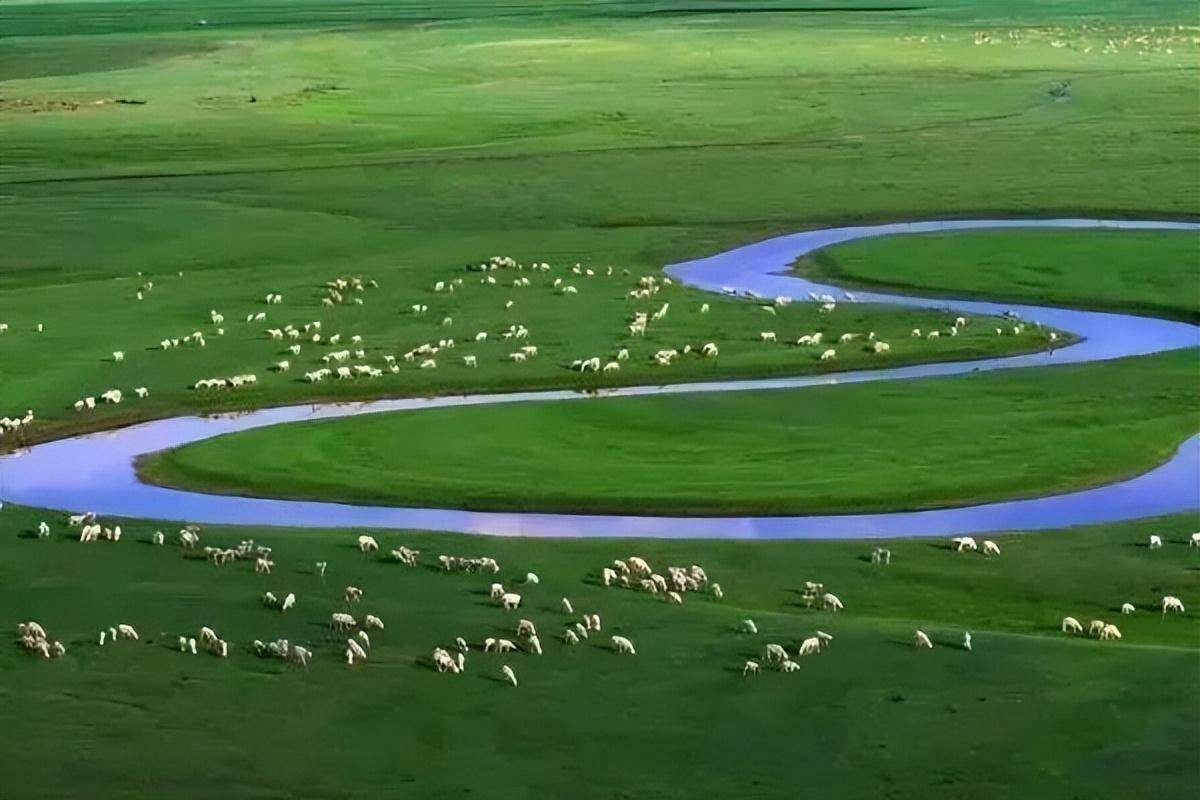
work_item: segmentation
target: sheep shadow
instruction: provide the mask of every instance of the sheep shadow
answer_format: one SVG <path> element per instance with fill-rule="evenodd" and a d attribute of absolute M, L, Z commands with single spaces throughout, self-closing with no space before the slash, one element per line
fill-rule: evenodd
<path fill-rule="evenodd" d="M 36 531 L 30 530 L 26 530 L 18 533 L 16 538 L 23 539 L 31 539 L 35 540 L 40 538 Z"/>

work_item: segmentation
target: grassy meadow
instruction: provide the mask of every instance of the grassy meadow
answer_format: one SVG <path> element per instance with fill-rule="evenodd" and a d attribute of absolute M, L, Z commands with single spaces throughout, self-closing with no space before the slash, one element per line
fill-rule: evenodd
<path fill-rule="evenodd" d="M 1193 232 L 1135 231 L 1091 231 L 1084 235 L 1067 231 L 988 231 L 895 237 L 851 243 L 826 249 L 801 260 L 799 270 L 808 277 L 836 282 L 839 286 L 880 288 L 950 297 L 980 297 L 994 300 L 1127 311 L 1194 322 L 1200 321 L 1200 236 Z"/>
<path fill-rule="evenodd" d="M 1162 616 L 1158 596 L 1194 589 L 1197 552 L 1184 545 L 1195 519 L 1180 517 L 1067 531 L 996 536 L 1000 557 L 954 553 L 941 539 L 883 542 L 894 554 L 889 567 L 869 563 L 871 544 L 854 542 L 580 541 L 389 533 L 380 537 L 381 554 L 401 543 L 423 550 L 414 568 L 358 553 L 351 531 L 203 529 L 200 544 L 228 547 L 248 536 L 274 547 L 274 572 L 257 576 L 247 560 L 219 567 L 174 545 L 151 546 L 152 523 L 126 521 L 121 543 L 78 544 L 56 514 L 7 507 L 0 515 L 0 603 L 14 620 L 36 618 L 69 648 L 65 658 L 44 662 L 14 647 L 0 649 L 0 699 L 12 710 L 0 734 L 7 797 L 106 796 L 230 797 L 445 797 L 485 791 L 491 796 L 691 797 L 699 785 L 714 796 L 782 797 L 794 793 L 798 778 L 848 798 L 1071 796 L 1109 798 L 1186 796 L 1198 777 L 1189 735 L 1200 721 L 1196 613 Z M 700 563 L 725 592 L 723 601 L 688 592 L 679 607 L 642 592 L 599 585 L 600 568 L 633 553 L 655 565 Z M 348 584 L 365 590 L 351 614 L 381 616 L 367 662 L 347 667 L 327 623 Z M 742 664 L 772 642 L 794 648 L 818 628 L 835 636 L 827 652 L 801 659 L 797 675 L 773 670 L 743 679 Z M 546 653 L 482 654 L 482 638 L 510 636 L 518 616 L 535 621 Z M 559 610 L 564 595 L 582 612 L 601 614 L 604 631 L 571 648 L 557 638 L 570 618 Z M 281 637 L 314 649 L 308 669 L 254 656 L 250 642 Z M 175 639 L 212 626 L 232 646 L 229 658 L 178 653 Z M 464 675 L 438 674 L 426 660 L 435 646 L 452 646 L 457 635 L 471 643 Z M 500 575 L 445 574 L 435 564 L 437 554 L 496 557 Z M 1124 640 L 1104 643 L 1060 633 L 1060 619 L 1115 621 Z M 823 582 L 847 607 L 837 614 L 805 608 L 799 593 L 805 579 Z M 524 595 L 522 612 L 509 615 L 486 597 L 493 579 Z M 121 622 L 134 625 L 142 640 L 98 647 L 98 631 Z M 258 598 L 267 591 L 297 594 L 297 607 L 286 613 L 263 608 Z M 631 638 L 638 655 L 619 658 L 606 647 L 611 633 Z M 934 638 L 934 651 L 914 651 L 910 639 L 918 627 Z M 509 664 L 519 678 L 516 690 L 499 680 L 500 664 Z M 52 523 L 51 538 L 38 540 L 32 532 L 42 518 Z M 1143 546 L 1152 530 L 1167 541 L 1162 551 Z M 756 621 L 758 635 L 737 632 L 746 617 Z M 960 649 L 963 631 L 973 632 L 972 652 Z M 529 570 L 541 578 L 537 586 L 519 584 Z M 1123 601 L 1139 608 L 1120 616 Z M 313 565 L 329 562 L 323 579 Z"/>
<path fill-rule="evenodd" d="M 762 391 L 457 407 L 274 426 L 218 437 L 147 457 L 139 471 L 149 481 L 212 492 L 381 504 L 456 507 L 484 510 L 693 515 L 852 513 L 938 507 L 1061 492 L 1114 481 L 1150 469 L 1172 456 L 1183 440 L 1200 430 L 1196 399 L 1197 353 L 1186 350 L 1089 366 L 1049 367 L 921 380 L 916 388 L 897 382 Z M 1031 400 L 1039 395 L 1055 398 L 1052 407 Z"/>
<path fill-rule="evenodd" d="M 20 434 L 0 436 L 0 449 L 156 417 L 312 401 L 795 374 L 825 369 L 807 349 L 760 343 L 758 333 L 874 332 L 894 345 L 887 365 L 1042 349 L 1045 335 L 986 337 L 987 319 L 953 339 L 909 339 L 908 329 L 946 326 L 947 315 L 843 303 L 831 319 L 800 303 L 771 315 L 754 302 L 668 286 L 646 301 L 626 294 L 666 264 L 787 232 L 839 223 L 992 215 L 1194 219 L 1200 206 L 1200 26 L 1187 0 L 938 0 L 886 10 L 878 2 L 516 0 L 506 4 L 396 0 L 37 0 L 0 3 L 0 325 L 0 416 L 37 415 Z M 0 603 L 7 625 L 36 618 L 69 653 L 46 662 L 13 645 L 0 649 L 0 798 L 201 798 L 645 798 L 838 796 L 848 798 L 1185 797 L 1200 783 L 1194 749 L 1200 704 L 1196 514 L 1035 534 L 998 533 L 1001 557 L 953 553 L 942 540 L 891 541 L 892 565 L 870 564 L 871 543 L 515 539 L 412 532 L 380 535 L 384 553 L 401 543 L 424 550 L 415 569 L 358 553 L 352 531 L 205 528 L 202 545 L 231 546 L 247 536 L 274 548 L 275 571 L 257 576 L 246 561 L 220 567 L 149 538 L 162 524 L 126 519 L 121 543 L 79 544 L 56 510 L 0 509 Z M 145 468 L 220 490 L 510 507 L 701 509 L 916 507 L 1078 486 L 1130 474 L 1162 460 L 1196 427 L 1195 350 L 1120 362 L 875 386 L 429 412 L 256 432 L 168 454 Z M 1194 237 L 1122 234 L 981 234 L 872 242 L 831 250 L 800 266 L 846 281 L 1196 318 Z M 478 641 L 511 632 L 515 619 L 487 600 L 489 577 L 442 574 L 439 554 L 495 556 L 541 632 L 545 656 L 480 654 Z M 723 601 L 687 594 L 682 605 L 597 583 L 601 567 L 636 552 L 659 566 L 701 564 L 726 591 Z M 375 380 L 305 382 L 332 345 L 305 341 L 294 356 L 265 329 L 320 320 L 323 337 L 361 335 L 369 365 L 395 354 L 401 369 Z M 348 668 L 326 624 L 350 584 L 366 591 L 353 613 L 384 618 L 367 662 Z M 795 647 L 819 628 L 836 639 L 795 673 L 740 674 L 768 641 Z M 554 265 L 522 288 L 482 285 L 466 267 L 497 254 Z M 604 617 L 604 636 L 570 649 L 559 640 L 561 596 Z M 315 650 L 308 670 L 254 656 L 250 643 L 285 636 Z M 232 644 L 228 659 L 178 653 L 175 642 L 210 624 Z M 1118 623 L 1125 638 L 1104 643 L 1059 633 L 1063 615 Z M 436 674 L 426 659 L 461 635 L 473 644 L 464 676 Z M 343 275 L 378 281 L 351 302 L 323 307 L 326 283 Z M 653 367 L 651 352 L 716 341 L 721 356 Z M 803 581 L 822 581 L 847 604 L 836 616 L 803 606 Z M 632 350 L 618 374 L 580 377 L 571 360 Z M 150 397 L 76 414 L 76 399 L 142 386 Z M 524 323 L 540 355 L 515 365 L 500 332 Z M 260 379 L 241 393 L 194 392 L 195 380 L 247 373 Z M 427 371 L 401 357 L 420 343 L 457 339 Z M 672 310 L 643 337 L 627 337 L 628 319 L 669 301 Z M 99 630 L 132 623 L 142 641 L 98 647 Z M 837 370 L 878 365 L 880 357 L 841 347 Z M 639 654 L 620 659 L 603 646 L 614 632 L 633 639 Z M 260 605 L 266 590 L 299 597 L 286 615 Z M 1162 616 L 1161 595 L 1182 597 L 1187 614 Z M 208 346 L 157 347 L 200 330 Z M 932 652 L 911 648 L 916 627 L 933 636 Z M 500 664 L 514 666 L 520 687 L 500 681 Z M 435 292 L 435 283 L 460 277 L 461 292 Z M 482 480 L 493 469 L 515 476 L 505 485 Z M 323 473 L 284 470 L 284 457 Z"/>

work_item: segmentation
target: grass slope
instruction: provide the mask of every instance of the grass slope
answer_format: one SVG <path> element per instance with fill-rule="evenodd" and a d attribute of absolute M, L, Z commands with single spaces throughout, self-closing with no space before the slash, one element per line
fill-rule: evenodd
<path fill-rule="evenodd" d="M 6 797 L 48 797 L 87 792 L 96 797 L 208 797 L 218 785 L 224 797 L 440 797 L 484 790 L 494 797 L 691 797 L 699 785 L 715 796 L 778 797 L 793 792 L 797 776 L 851 799 L 1044 796 L 1185 796 L 1198 777 L 1187 734 L 1199 723 L 1200 691 L 1195 680 L 1200 630 L 1194 613 L 1163 618 L 1153 607 L 1164 592 L 1194 604 L 1195 551 L 1184 546 L 1192 517 L 1000 538 L 999 559 L 953 553 L 940 540 L 893 541 L 891 567 L 869 564 L 869 542 L 547 541 L 406 533 L 380 536 L 385 551 L 400 542 L 423 549 L 423 565 L 413 570 L 357 553 L 350 532 L 207 529 L 201 544 L 229 546 L 248 535 L 275 548 L 273 575 L 255 575 L 246 561 L 222 568 L 147 543 L 152 525 L 127 522 L 121 544 L 79 545 L 55 520 L 49 541 L 30 538 L 40 512 L 8 508 L 0 516 L 0 603 L 11 622 L 35 617 L 70 648 L 64 660 L 43 663 L 14 647 L 0 648 L 0 698 L 13 710 L 0 733 Z M 445 575 L 432 564 L 439 553 L 496 556 L 506 585 L 533 569 L 542 583 L 520 588 L 546 648 L 545 656 L 469 654 L 464 676 L 438 675 L 424 661 L 434 646 L 505 635 L 516 621 L 486 599 L 490 576 Z M 727 593 L 722 603 L 689 594 L 679 608 L 642 593 L 598 586 L 599 567 L 632 552 L 656 565 L 701 563 Z M 348 583 L 366 590 L 354 614 L 377 613 L 388 628 L 373 635 L 370 661 L 348 669 L 324 625 Z M 790 647 L 819 627 L 836 636 L 829 652 L 803 661 L 800 674 L 741 678 L 741 664 L 772 640 Z M 571 650 L 558 642 L 561 596 L 603 617 L 606 634 L 628 635 L 639 649 L 636 658 L 616 658 L 594 638 Z M 312 645 L 317 656 L 307 672 L 256 658 L 246 650 L 252 639 L 280 636 Z M 1125 639 L 1111 643 L 1068 639 L 1057 631 L 1062 615 L 1117 621 Z M 207 624 L 232 643 L 229 659 L 179 654 L 173 642 Z M 797 595 L 803 580 L 821 580 L 847 604 L 837 616 L 804 608 Z M 94 632 L 121 621 L 138 627 L 143 641 L 98 648 Z M 285 615 L 262 608 L 256 598 L 265 590 L 297 593 L 298 605 Z M 917 653 L 908 642 L 917 626 L 934 636 L 936 650 Z M 499 664 L 511 663 L 522 683 L 515 691 L 498 680 Z M 1150 553 L 1143 545 L 1150 530 L 1162 533 L 1168 546 Z M 736 634 L 739 619 L 755 618 L 760 636 Z M 956 646 L 967 629 L 974 633 L 974 653 Z M 1127 600 L 1140 608 L 1132 617 L 1116 611 Z M 68 741 L 74 758 L 44 743 Z M 315 561 L 330 562 L 324 581 L 314 571 Z"/>
<path fill-rule="evenodd" d="M 450 408 L 270 427 L 216 438 L 150 457 L 140 465 L 143 478 L 171 485 L 225 493 L 480 509 L 644 513 L 684 515 L 847 513 L 953 505 L 1064 491 L 1107 482 L 1149 469 L 1172 455 L 1182 440 L 1200 430 L 1195 401 L 1196 350 L 1088 366 L 1068 366 L 925 380 L 916 385 L 886 383 L 767 391 Z M 1052 406 L 1035 401 L 1038 396 L 1054 398 Z"/>
<path fill-rule="evenodd" d="M 975 296 L 999 300 L 1131 311 L 1195 322 L 1200 321 L 1200 235 L 1192 232 L 1093 231 L 1085 234 L 1057 231 L 982 231 L 897 237 L 838 245 L 801 260 L 797 268 L 807 276 L 848 286 L 869 287 L 958 297 Z"/>
<path fill-rule="evenodd" d="M 365 335 L 373 358 L 441 334 L 399 313 L 460 265 L 497 252 L 562 264 L 618 265 L 641 275 L 669 262 L 821 222 L 979 213 L 1187 215 L 1200 206 L 1193 85 L 1200 51 L 1183 30 L 1162 34 L 1161 26 L 1192 21 L 1189 3 L 1114 2 L 928 3 L 918 12 L 738 13 L 735 5 L 700 3 L 690 15 L 659 3 L 477 4 L 220 2 L 203 10 L 178 2 L 20 4 L 0 9 L 6 40 L 0 113 L 0 315 L 11 331 L 0 338 L 0 414 L 38 413 L 35 439 L 188 410 L 204 411 L 308 400 L 578 384 L 557 364 L 617 346 L 627 307 L 572 309 L 564 327 L 533 329 L 554 359 L 525 370 L 408 372 L 372 383 L 312 386 L 264 372 L 284 354 L 255 326 L 234 325 L 203 354 L 145 354 L 159 339 L 206 327 L 210 308 L 242 320 L 270 290 L 288 298 L 269 322 L 324 319 L 331 327 Z M 383 285 L 374 305 L 321 312 L 319 284 L 347 272 L 371 275 Z M 139 385 L 151 389 L 150 401 L 77 417 L 69 405 L 82 396 Z M 187 389 L 198 377 L 257 372 L 260 386 L 238 397 L 198 397 Z M 739 364 L 730 348 L 728 373 L 759 374 L 799 369 L 789 355 Z M 479 327 L 529 321 L 536 308 L 505 316 L 497 305 L 470 321 Z M 142 304 L 132 300 L 134 288 L 148 278 L 157 286 Z M 128 353 L 124 373 L 103 361 L 113 349 Z M 1069 100 L 1050 94 L 1061 80 L 1072 81 Z M 593 315 L 605 336 L 583 335 Z M 1136 39 L 1159 25 L 1148 45 Z M 1110 37 L 1119 52 L 1101 52 Z"/>

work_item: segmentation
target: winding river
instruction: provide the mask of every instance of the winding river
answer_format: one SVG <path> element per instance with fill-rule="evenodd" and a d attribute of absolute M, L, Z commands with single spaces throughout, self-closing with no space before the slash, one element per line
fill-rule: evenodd
<path fill-rule="evenodd" d="M 0 499 L 25 505 L 136 518 L 160 518 L 199 523 L 429 530 L 546 537 L 828 538 L 898 537 L 1056 528 L 1200 509 L 1200 434 L 1186 441 L 1171 460 L 1147 473 L 1119 483 L 1047 497 L 925 511 L 850 515 L 724 518 L 695 518 L 507 513 L 353 505 L 212 495 L 145 485 L 136 478 L 133 461 L 139 456 L 224 434 L 272 425 L 366 414 L 456 406 L 580 400 L 591 397 L 568 390 L 270 408 L 222 417 L 180 417 L 51 442 L 0 457 Z M 1082 341 L 1054 351 L 990 359 L 788 378 L 629 387 L 601 392 L 604 397 L 792 388 L 953 375 L 977 371 L 1087 362 L 1200 346 L 1200 327 L 1185 323 L 1123 314 L 965 300 L 929 299 L 859 291 L 858 301 L 951 310 L 972 316 L 1009 313 L 1077 334 Z M 959 230 L 1007 228 L 1200 230 L 1198 223 L 1056 219 L 935 221 L 824 229 L 777 237 L 702 259 L 667 266 L 666 272 L 679 281 L 705 290 L 807 300 L 810 292 L 843 295 L 843 291 L 786 273 L 794 259 L 827 246 L 871 237 Z"/>

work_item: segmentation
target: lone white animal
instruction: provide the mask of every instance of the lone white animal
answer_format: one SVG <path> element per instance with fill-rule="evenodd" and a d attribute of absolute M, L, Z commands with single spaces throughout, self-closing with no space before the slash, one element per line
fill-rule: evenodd
<path fill-rule="evenodd" d="M 529 572 L 525 578 L 524 583 L 529 584 L 535 584 L 535 585 L 540 583 L 540 579 L 535 573 Z"/>
<path fill-rule="evenodd" d="M 377 616 L 369 614 L 365 617 L 364 626 L 369 629 L 376 629 L 383 630 L 385 627 L 383 621 Z"/>
<path fill-rule="evenodd" d="M 1076 618 L 1069 616 L 1063 618 L 1062 623 L 1062 632 L 1067 633 L 1072 633 L 1083 634 L 1083 628 L 1081 624 Z"/>
<path fill-rule="evenodd" d="M 831 593 L 825 593 L 822 598 L 823 607 L 834 612 L 844 610 L 844 606 L 838 597 Z"/>
<path fill-rule="evenodd" d="M 919 649 L 922 648 L 933 649 L 933 644 L 927 634 L 920 630 L 916 630 L 914 636 L 914 646 Z"/>
<path fill-rule="evenodd" d="M 764 649 L 764 658 L 767 663 L 771 663 L 777 661 L 781 662 L 787 658 L 786 650 L 780 645 L 773 643 L 767 643 Z"/>
<path fill-rule="evenodd" d="M 564 596 L 561 600 L 561 606 L 563 613 L 570 614 L 574 613 L 573 607 L 569 599 Z"/>
<path fill-rule="evenodd" d="M 963 643 L 962 645 L 965 650 L 969 652 L 972 651 L 972 637 L 970 632 L 964 632 Z"/>
<path fill-rule="evenodd" d="M 744 663 L 743 672 L 743 676 L 750 674 L 758 675 L 761 666 L 756 662 L 752 660 L 748 660 Z"/>
<path fill-rule="evenodd" d="M 1169 611 L 1174 611 L 1177 613 L 1185 613 L 1185 608 L 1183 603 L 1178 597 L 1172 596 L 1163 596 L 1161 603 L 1164 616 Z"/>
<path fill-rule="evenodd" d="M 815 636 L 804 639 L 801 643 L 798 650 L 798 656 L 802 657 L 808 655 L 820 652 L 821 640 Z"/>
<path fill-rule="evenodd" d="M 503 665 L 501 668 L 501 672 L 504 678 L 515 687 L 519 684 L 514 672 L 509 665 Z"/>
<path fill-rule="evenodd" d="M 1134 605 L 1127 602 L 1123 603 L 1120 610 L 1122 615 L 1128 615 L 1134 613 L 1135 609 Z"/>
<path fill-rule="evenodd" d="M 759 632 L 755 623 L 752 619 L 744 619 L 741 623 L 741 631 L 745 633 L 756 634 Z"/>
<path fill-rule="evenodd" d="M 625 637 L 615 635 L 611 637 L 612 644 L 616 653 L 623 654 L 636 655 L 636 651 L 631 641 Z"/>
<path fill-rule="evenodd" d="M 1155 534 L 1151 534 L 1149 538 L 1149 549 L 1159 549 L 1163 547 L 1163 543 L 1161 537 Z"/>

